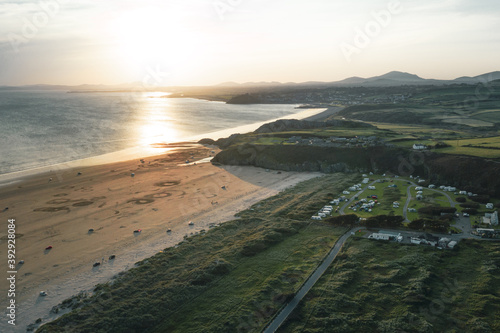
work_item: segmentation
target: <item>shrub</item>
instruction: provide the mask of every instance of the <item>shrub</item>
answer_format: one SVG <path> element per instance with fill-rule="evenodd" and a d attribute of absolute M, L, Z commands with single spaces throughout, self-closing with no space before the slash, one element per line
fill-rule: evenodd
<path fill-rule="evenodd" d="M 265 250 L 267 247 L 264 241 L 262 240 L 255 240 L 250 242 L 244 246 L 241 252 L 242 255 L 247 256 L 252 256 Z"/>
<path fill-rule="evenodd" d="M 467 199 L 464 197 L 458 197 L 454 200 L 461 203 L 465 203 Z"/>
<path fill-rule="evenodd" d="M 480 205 L 478 203 L 474 202 L 472 203 L 462 203 L 461 202 L 460 207 L 464 208 L 468 208 L 479 209 L 480 207 Z"/>
<path fill-rule="evenodd" d="M 347 214 L 349 215 L 345 215 L 330 217 L 324 220 L 327 222 L 337 226 L 353 226 L 358 220 L 359 219 L 357 215 L 353 214 Z"/>
<path fill-rule="evenodd" d="M 486 203 L 490 202 L 490 197 L 487 195 L 477 195 L 479 196 L 475 196 L 471 197 L 471 200 L 475 202 L 486 204 Z"/>
<path fill-rule="evenodd" d="M 478 214 L 478 210 L 473 208 L 467 208 L 462 211 L 465 213 L 467 213 L 471 215 L 475 215 Z"/>
<path fill-rule="evenodd" d="M 423 220 L 425 219 L 416 219 L 418 220 L 411 221 L 408 225 L 409 228 L 415 230 L 422 230 L 424 226 L 425 221 Z"/>
<path fill-rule="evenodd" d="M 366 227 L 371 228 L 379 227 L 396 228 L 402 226 L 402 223 L 404 219 L 402 216 L 394 215 L 396 216 L 383 215 L 379 215 L 377 216 L 371 217 L 367 219 L 365 223 Z"/>
<path fill-rule="evenodd" d="M 452 207 L 428 206 L 430 207 L 423 207 L 418 209 L 418 213 L 427 215 L 440 216 L 442 212 L 443 213 L 452 214 L 456 212 L 456 208 Z"/>

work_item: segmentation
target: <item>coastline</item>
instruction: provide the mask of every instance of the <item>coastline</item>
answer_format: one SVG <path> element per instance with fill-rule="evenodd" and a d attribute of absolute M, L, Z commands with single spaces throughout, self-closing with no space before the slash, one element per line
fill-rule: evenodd
<path fill-rule="evenodd" d="M 138 151 L 131 152 L 122 162 L 114 153 L 37 169 L 0 176 L 0 200 L 10 210 L 0 213 L 3 219 L 16 218 L 17 260 L 25 260 L 25 264 L 17 266 L 17 330 L 24 331 L 26 326 L 41 318 L 43 324 L 63 314 L 51 314 L 50 309 L 64 300 L 82 291 L 91 292 L 95 284 L 107 282 L 116 274 L 134 267 L 135 262 L 145 259 L 166 248 L 177 245 L 184 237 L 232 219 L 236 213 L 301 181 L 319 176 L 319 173 L 269 172 L 253 167 L 217 167 L 205 162 L 216 152 L 216 148 L 200 146 L 190 141 L 172 145 L 160 154 L 142 154 Z M 237 132 L 247 132 L 275 119 L 225 130 L 204 134 L 189 138 L 195 140 L 208 137 L 219 138 Z M 322 109 L 311 109 L 286 117 L 303 119 L 323 111 Z M 0 292 L 7 292 L 7 284 L 5 280 L 0 285 Z M 48 292 L 46 297 L 39 296 L 40 289 Z M 117 255 L 115 260 L 108 260 L 110 255 Z M 49 245 L 54 247 L 50 250 L 42 250 Z M 2 246 L 0 254 L 4 254 L 6 247 Z M 186 224 L 193 219 L 194 227 Z M 0 324 L 2 330 L 6 324 L 3 320 Z M 98 260 L 102 265 L 92 267 Z M 184 163 L 188 160 L 199 163 Z M 140 229 L 140 234 L 132 232 Z"/>
<path fill-rule="evenodd" d="M 171 148 L 143 146 L 141 147 L 135 147 L 100 155 L 49 165 L 23 170 L 0 174 L 0 189 L 5 186 L 26 178 L 42 174 L 51 174 L 74 168 L 78 168 L 128 161 L 135 159 L 138 157 L 143 158 L 159 156 L 173 150 Z M 245 133 L 253 131 L 263 124 L 281 119 L 291 119 L 308 120 L 313 121 L 317 117 L 327 113 L 329 109 L 306 109 L 297 113 L 265 121 L 248 124 L 222 130 L 180 138 L 175 142 L 167 143 L 167 145 L 176 146 L 172 148 L 179 148 L 178 145 L 187 146 L 191 145 L 204 138 L 216 139 L 229 136 L 236 133 Z"/>

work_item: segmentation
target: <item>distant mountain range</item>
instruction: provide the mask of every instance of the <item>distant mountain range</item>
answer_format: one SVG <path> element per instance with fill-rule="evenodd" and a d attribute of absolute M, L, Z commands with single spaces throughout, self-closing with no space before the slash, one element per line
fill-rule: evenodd
<path fill-rule="evenodd" d="M 500 80 L 500 71 L 496 71 L 472 77 L 465 76 L 450 80 L 424 79 L 414 74 L 397 71 L 393 71 L 382 75 L 368 78 L 354 77 L 347 78 L 339 81 L 327 82 L 312 81 L 299 83 L 290 82 L 286 83 L 274 82 L 250 82 L 244 83 L 226 82 L 213 86 L 208 86 L 205 88 L 212 88 L 223 87 L 227 88 L 236 87 L 242 88 L 271 87 L 356 87 L 362 86 L 371 87 L 386 87 L 408 85 L 440 85 L 463 84 L 476 84 L 482 82 L 490 82 L 496 80 Z M 139 83 L 128 83 L 130 84 L 110 85 L 94 85 L 86 84 L 73 86 L 65 85 L 49 85 L 41 84 L 37 85 L 15 86 L 0 86 L 0 90 L 58 90 L 81 91 L 121 91 L 144 90 L 144 87 Z M 155 87 L 155 89 L 167 91 L 171 88 L 181 88 L 179 87 Z"/>
<path fill-rule="evenodd" d="M 343 80 L 330 82 L 317 82 L 315 81 L 300 83 L 258 82 L 251 82 L 239 84 L 232 82 L 228 82 L 217 85 L 220 86 L 281 86 L 285 85 L 292 86 L 354 86 L 381 87 L 399 86 L 404 85 L 433 85 L 468 84 L 476 84 L 480 82 L 488 82 L 500 79 L 500 71 L 491 72 L 472 77 L 465 76 L 452 80 L 423 79 L 417 75 L 409 73 L 397 71 L 393 71 L 382 75 L 368 78 L 354 77 L 347 78 Z"/>

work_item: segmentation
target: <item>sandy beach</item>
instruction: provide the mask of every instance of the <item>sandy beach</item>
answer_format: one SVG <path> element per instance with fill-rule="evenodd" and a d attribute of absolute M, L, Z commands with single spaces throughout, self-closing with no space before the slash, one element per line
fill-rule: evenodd
<path fill-rule="evenodd" d="M 175 150 L 164 155 L 108 164 L 61 170 L 34 175 L 0 187 L 1 218 L 5 226 L 8 219 L 16 219 L 16 261 L 25 260 L 25 264 L 17 265 L 16 286 L 17 324 L 15 331 L 25 331 L 27 325 L 42 317 L 43 323 L 55 316 L 49 314 L 51 308 L 67 298 L 81 291 L 89 291 L 98 283 L 105 282 L 121 271 L 133 267 L 135 263 L 179 242 L 186 236 L 234 218 L 234 214 L 265 198 L 299 182 L 320 175 L 315 174 L 269 171 L 252 167 L 241 167 L 215 166 L 206 162 L 218 150 L 198 145 L 186 149 Z M 7 258 L 7 227 L 0 231 L 0 257 Z M 6 279 L 2 279 L 0 286 L 2 295 L 6 294 L 8 287 Z M 12 331 L 4 319 L 0 325 L 0 331 Z M 38 296 L 42 290 L 47 292 L 47 297 Z M 6 260 L 2 260 L 2 267 L 5 268 Z M 108 259 L 112 255 L 117 256 L 112 260 Z M 2 296 L 2 306 L 6 305 Z M 99 266 L 93 267 L 99 261 Z"/>

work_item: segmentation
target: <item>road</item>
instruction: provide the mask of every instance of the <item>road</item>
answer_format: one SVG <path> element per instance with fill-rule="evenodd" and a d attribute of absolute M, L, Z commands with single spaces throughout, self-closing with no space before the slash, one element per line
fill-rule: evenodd
<path fill-rule="evenodd" d="M 272 321 L 263 332 L 266 333 L 271 333 L 276 331 L 288 317 L 302 299 L 309 291 L 319 279 L 334 260 L 348 238 L 354 233 L 361 229 L 365 229 L 362 227 L 356 227 L 347 232 L 340 238 L 337 241 L 327 256 L 295 295 L 295 296 Z"/>
<path fill-rule="evenodd" d="M 295 296 L 281 311 L 271 322 L 263 332 L 268 333 L 275 332 L 289 316 L 299 303 L 319 279 L 334 260 L 345 243 L 348 238 L 354 233 L 362 229 L 366 229 L 363 227 L 356 227 L 347 232 L 338 240 L 322 263 L 313 273 L 296 294 Z M 460 216 L 456 226 L 461 228 L 464 233 L 456 235 L 440 235 L 440 237 L 446 237 L 457 241 L 471 236 L 471 227 L 469 219 Z M 343 215 L 345 209 L 353 202 L 355 197 L 359 197 L 369 187 L 378 181 L 373 181 L 354 195 L 340 208 L 339 213 Z M 403 211 L 405 220 L 407 220 L 407 209 L 411 199 L 411 188 L 419 186 L 411 181 L 407 189 L 407 199 Z M 430 189 L 446 196 L 450 203 L 452 208 L 457 204 L 446 192 L 434 189 Z M 405 233 L 416 237 L 423 233 L 416 231 L 406 231 Z M 396 179 L 394 180 L 409 182 L 408 180 L 402 179 Z M 392 230 L 396 232 L 400 232 L 400 230 Z"/>
<path fill-rule="evenodd" d="M 407 187 L 407 199 L 404 206 L 403 211 L 404 222 L 410 222 L 407 216 L 408 207 L 411 200 L 411 188 L 418 186 L 415 183 L 411 182 L 410 186 Z"/>

